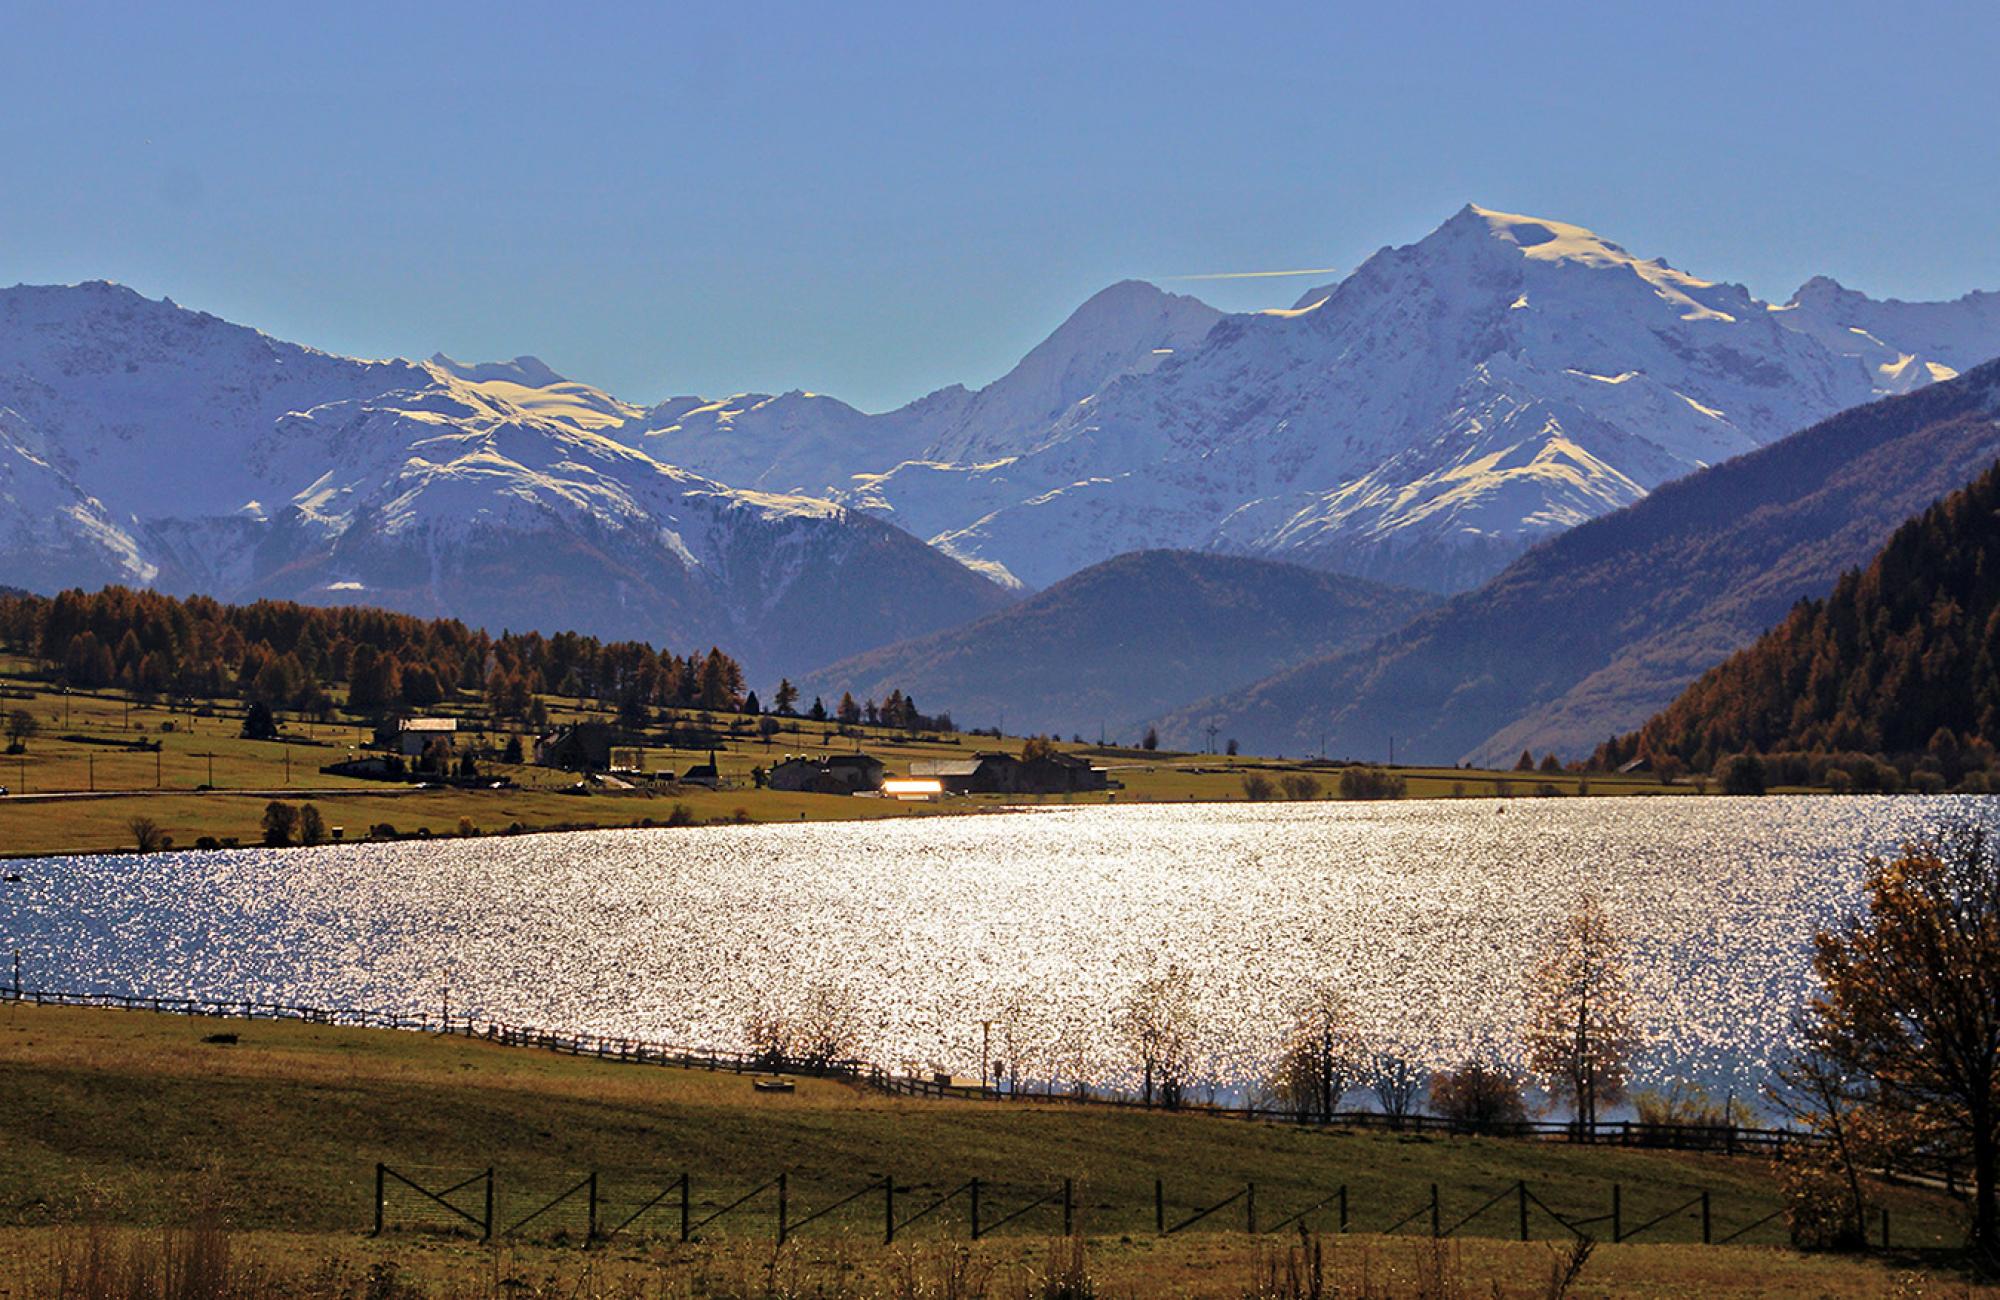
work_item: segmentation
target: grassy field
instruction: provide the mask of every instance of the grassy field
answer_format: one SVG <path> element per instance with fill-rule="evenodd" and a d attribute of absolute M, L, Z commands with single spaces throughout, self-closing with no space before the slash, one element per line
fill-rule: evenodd
<path fill-rule="evenodd" d="M 1567 1234 L 1537 1211 L 1528 1244 L 1519 1242 L 1515 1180 L 1569 1216 L 1602 1213 L 1617 1182 L 1628 1226 L 1709 1190 L 1718 1236 L 1777 1207 L 1771 1173 L 1760 1161 L 1471 1138 L 1420 1140 L 1201 1117 L 886 1098 L 845 1084 L 801 1079 L 795 1094 L 758 1094 L 742 1076 L 610 1064 L 416 1034 L 3 1004 L 0 1019 L 0 1294 L 31 1294 L 52 1260 L 87 1249 L 81 1224 L 144 1235 L 212 1213 L 230 1226 L 232 1250 L 280 1271 L 360 1279 L 385 1260 L 428 1289 L 467 1293 L 662 1294 L 943 1294 L 897 1286 L 896 1272 L 945 1270 L 967 1243 L 963 1195 L 884 1248 L 880 1189 L 805 1228 L 774 1257 L 774 1200 L 769 1192 L 679 1244 L 676 1199 L 597 1252 L 579 1251 L 587 1211 L 578 1195 L 491 1247 L 447 1231 L 449 1215 L 407 1190 L 390 1197 L 386 1237 L 369 1239 L 376 1161 L 437 1189 L 493 1167 L 496 1226 L 505 1227 L 596 1170 L 607 1225 L 688 1172 L 696 1218 L 786 1172 L 792 1222 L 889 1174 L 904 1214 L 978 1175 L 988 1221 L 1070 1178 L 1098 1295 L 1241 1295 L 1289 1238 L 1244 1233 L 1240 1205 L 1164 1241 L 1153 1232 L 1153 1180 L 1164 1179 L 1169 1223 L 1254 1181 L 1261 1223 L 1269 1225 L 1346 1184 L 1356 1234 L 1331 1245 L 1338 1269 L 1416 1280 L 1421 1269 L 1456 1269 L 1466 1292 L 1536 1294 Z M 1945 1276 L 1960 1229 L 1952 1206 L 1925 1193 L 1885 1188 L 1900 1254 L 1851 1259 L 1802 1256 L 1782 1247 L 1782 1225 L 1761 1227 L 1740 1245 L 1701 1247 L 1694 1213 L 1671 1217 L 1637 1243 L 1597 1248 L 1577 1295 L 1892 1294 L 1913 1271 Z M 1045 1207 L 981 1242 L 968 1262 L 993 1271 L 993 1294 L 1021 1294 L 1045 1262 L 1057 1215 Z M 1432 1257 L 1425 1212 L 1399 1237 L 1374 1235 L 1427 1200 L 1436 1182 L 1447 1227 L 1498 1193 L 1502 1198 Z M 480 1214 L 483 1184 L 453 1199 Z M 1310 1217 L 1315 1228 L 1331 1229 L 1331 1208 Z"/>
<path fill-rule="evenodd" d="M 961 734 L 918 737 L 863 726 L 846 735 L 832 725 L 786 718 L 778 735 L 761 739 L 746 719 L 724 716 L 710 721 L 739 730 L 715 751 L 723 789 L 668 783 L 579 792 L 574 775 L 525 765 L 483 763 L 482 772 L 514 781 L 512 790 L 431 790 L 324 775 L 320 767 L 353 756 L 373 735 L 359 719 L 332 723 L 287 719 L 285 741 L 243 740 L 241 706 L 224 703 L 202 713 L 139 701 L 117 691 L 63 692 L 40 680 L 28 660 L 0 656 L 0 714 L 25 708 L 40 726 L 21 754 L 0 756 L 0 783 L 19 795 L 90 794 L 76 799 L 0 799 L 0 856 L 130 849 L 134 817 L 150 817 L 182 848 L 203 837 L 257 844 L 263 808 L 274 797 L 313 802 L 346 839 L 363 839 L 377 825 L 434 835 L 575 827 L 626 827 L 670 818 L 767 822 L 967 813 L 1020 804 L 1185 802 L 1243 800 L 1245 777 L 1308 774 L 1320 783 L 1323 797 L 1337 797 L 1338 771 L 1325 765 L 1265 758 L 1178 754 L 1063 744 L 1112 770 L 1124 789 L 1102 794 L 959 798 L 928 804 L 756 789 L 751 771 L 793 753 L 868 752 L 902 775 L 916 759 L 964 757 L 987 748 L 1019 749 L 1020 740 Z M 1685 791 L 1646 777 L 1617 777 L 1399 767 L 1411 797 L 1655 794 Z M 637 755 L 646 772 L 678 772 L 707 759 L 709 752 L 647 749 Z M 549 696 L 544 701 L 555 723 L 612 716 L 604 710 Z M 470 700 L 438 709 L 483 726 Z M 502 730 L 477 738 L 501 748 L 510 733 Z"/>

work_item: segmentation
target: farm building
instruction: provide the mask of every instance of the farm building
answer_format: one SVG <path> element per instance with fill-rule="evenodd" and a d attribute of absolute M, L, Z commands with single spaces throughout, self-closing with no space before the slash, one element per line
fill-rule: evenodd
<path fill-rule="evenodd" d="M 610 767 L 610 752 L 618 737 L 617 729 L 608 724 L 596 722 L 583 722 L 543 736 L 535 742 L 534 760 L 537 765 L 575 771 L 601 771 Z"/>
<path fill-rule="evenodd" d="M 440 743 L 448 749 L 454 744 L 458 721 L 454 718 L 435 718 L 417 717 L 398 720 L 394 748 L 405 757 L 421 756 L 433 743 Z"/>
<path fill-rule="evenodd" d="M 872 756 L 861 754 L 846 754 L 817 758 L 790 755 L 772 768 L 766 780 L 771 789 L 849 795 L 862 792 L 873 792 L 882 788 L 885 770 L 884 764 Z"/>
<path fill-rule="evenodd" d="M 1073 755 L 1058 753 L 1026 761 L 1005 752 L 983 752 L 966 759 L 918 760 L 911 764 L 910 777 L 937 779 L 945 791 L 958 794 L 1044 794 L 1098 791 L 1113 788 L 1104 771 Z"/>

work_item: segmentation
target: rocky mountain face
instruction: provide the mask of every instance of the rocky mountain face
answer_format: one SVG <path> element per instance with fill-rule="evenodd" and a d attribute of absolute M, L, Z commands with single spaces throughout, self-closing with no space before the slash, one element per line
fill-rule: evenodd
<path fill-rule="evenodd" d="M 1136 741 L 1145 720 L 1194 698 L 1246 684 L 1300 660 L 1369 644 L 1433 605 L 1434 597 L 1278 562 L 1200 552 L 1156 551 L 1127 554 L 1088 568 L 1006 609 L 973 623 L 876 649 L 812 673 L 800 684 L 807 695 L 882 699 L 894 688 L 951 711 L 960 725 L 999 725 L 1019 734 L 1056 732 Z"/>
<path fill-rule="evenodd" d="M 1305 753 L 1325 734 L 1329 752 L 1378 759 L 1394 737 L 1397 755 L 1424 761 L 1506 763 L 1525 749 L 1579 758 L 1663 708 L 1696 678 L 1782 619 L 1799 600 L 1827 595 L 1842 572 L 1867 562 L 1902 523 L 2000 460 L 2000 361 L 1919 391 L 1853 409 L 1767 447 L 1666 485 L 1637 503 L 1539 545 L 1482 588 L 1451 599 L 1366 650 L 1315 661 L 1173 714 L 1162 732 L 1184 743 L 1213 721 L 1261 751 Z"/>
<path fill-rule="evenodd" d="M 0 572 L 40 588 L 115 580 L 236 598 L 272 595 L 319 603 L 350 601 L 463 618 L 492 627 L 574 627 L 604 635 L 724 643 L 756 671 L 783 671 L 976 617 L 1009 603 L 1006 591 L 896 529 L 825 500 L 734 489 L 657 461 L 604 435 L 640 414 L 527 358 L 497 366 L 359 361 L 312 351 L 117 286 L 0 291 Z"/>
<path fill-rule="evenodd" d="M 1467 207 L 1421 241 L 1375 254 L 1345 280 L 1307 293 L 1293 309 L 1230 316 L 1132 281 L 1097 294 L 1005 377 L 975 393 L 956 386 L 879 416 L 813 393 L 677 399 L 642 413 L 614 436 L 663 460 L 733 484 L 825 496 L 888 519 L 1001 580 L 1039 588 L 1120 552 L 1164 547 L 1267 556 L 1449 592 L 1477 585 L 1534 542 L 1634 501 L 1662 483 L 1755 448 L 1846 407 L 1935 382 L 2000 352 L 2000 294 L 1973 294 L 1952 303 L 1881 302 L 1817 278 L 1782 306 L 1639 256 L 1576 225 Z"/>

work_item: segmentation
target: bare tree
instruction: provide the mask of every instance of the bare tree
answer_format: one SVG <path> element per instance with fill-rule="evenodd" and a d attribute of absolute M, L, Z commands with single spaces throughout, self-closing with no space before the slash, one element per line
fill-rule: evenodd
<path fill-rule="evenodd" d="M 1808 1006 L 1814 1043 L 1843 1078 L 1860 1081 L 1859 1113 L 1872 1116 L 1894 1144 L 1970 1160 L 1973 1185 L 1971 1245 L 1982 1270 L 2000 1272 L 2000 1207 L 1996 1207 L 1996 1177 L 2000 1177 L 2000 855 L 1983 829 L 1962 826 L 1907 848 L 1894 862 L 1871 862 L 1864 888 L 1866 911 L 1815 937 L 1814 967 L 1823 988 Z"/>
<path fill-rule="evenodd" d="M 1378 1047 L 1367 1054 L 1363 1074 L 1366 1085 L 1374 1094 L 1381 1110 L 1388 1118 L 1392 1128 L 1400 1130 L 1408 1116 L 1414 1112 L 1425 1086 L 1426 1074 L 1421 1068 L 1397 1051 Z"/>
<path fill-rule="evenodd" d="M 137 852 L 143 854 L 161 851 L 168 842 L 163 830 L 154 819 L 144 816 L 136 816 L 127 821 L 128 829 L 133 838 Z"/>
<path fill-rule="evenodd" d="M 1302 1122 L 1331 1122 L 1347 1092 L 1355 1086 L 1361 1075 L 1361 1052 L 1344 997 L 1328 984 L 1318 984 L 1305 991 L 1293 1012 L 1289 1034 L 1273 1085 L 1279 1104 Z"/>
<path fill-rule="evenodd" d="M 1127 1001 L 1118 1017 L 1117 1026 L 1142 1072 L 1142 1096 L 1146 1106 L 1180 1107 L 1194 1076 L 1192 1041 L 1194 1025 L 1192 981 L 1186 972 L 1172 964 L 1165 973 L 1143 981 Z"/>
<path fill-rule="evenodd" d="M 1601 902 L 1586 893 L 1562 925 L 1551 946 L 1531 971 L 1527 984 L 1528 1020 L 1525 1038 L 1529 1068 L 1544 1078 L 1551 1095 L 1570 1104 L 1576 1124 L 1587 1134 L 1596 1123 L 1600 1103 L 1615 1104 L 1624 1094 L 1637 1037 L 1633 1024 L 1633 1002 L 1626 979 L 1624 945 Z"/>
<path fill-rule="evenodd" d="M 39 720 L 28 709 L 16 708 L 7 715 L 6 730 L 10 743 L 18 750 L 24 750 L 28 740 L 33 738 L 40 730 Z"/>
<path fill-rule="evenodd" d="M 745 1029 L 758 1068 L 823 1073 L 857 1057 L 861 1035 L 858 1011 L 851 996 L 837 985 L 815 985 L 789 1005 L 765 1007 L 751 1017 Z"/>

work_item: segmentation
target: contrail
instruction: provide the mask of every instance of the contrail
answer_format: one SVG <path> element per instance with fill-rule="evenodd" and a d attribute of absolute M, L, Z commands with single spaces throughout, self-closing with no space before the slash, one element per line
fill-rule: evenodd
<path fill-rule="evenodd" d="M 1340 268 L 1324 267 L 1289 270 L 1274 270 L 1180 275 L 1160 277 L 1165 280 L 1179 281 L 1186 280 L 1222 280 L 1256 278 L 1274 278 L 1337 273 Z"/>

